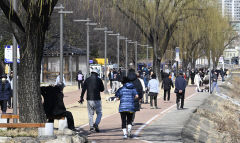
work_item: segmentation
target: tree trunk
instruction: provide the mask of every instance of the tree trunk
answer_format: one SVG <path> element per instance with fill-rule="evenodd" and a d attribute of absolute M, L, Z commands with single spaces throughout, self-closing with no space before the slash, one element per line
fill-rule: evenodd
<path fill-rule="evenodd" d="M 152 50 L 154 50 L 153 59 L 153 71 L 157 76 L 160 82 L 162 80 L 161 75 L 161 61 L 159 57 L 158 58 L 159 55 L 157 53 L 158 44 L 156 43 L 154 43 L 152 44 L 154 49 Z"/>
<path fill-rule="evenodd" d="M 18 93 L 19 109 L 20 121 L 24 123 L 42 123 L 46 121 L 46 116 L 43 108 L 41 95 L 40 90 L 40 79 L 41 61 L 43 52 L 44 42 L 44 37 L 45 33 L 42 29 L 41 23 L 39 21 L 39 23 L 31 21 L 27 27 L 28 27 L 26 30 L 25 41 L 21 43 L 21 47 L 20 50 L 21 56 L 19 72 L 18 77 Z"/>

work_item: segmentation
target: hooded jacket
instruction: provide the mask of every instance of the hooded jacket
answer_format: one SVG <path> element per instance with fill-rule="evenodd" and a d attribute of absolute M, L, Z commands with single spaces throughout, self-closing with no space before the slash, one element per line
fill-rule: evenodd
<path fill-rule="evenodd" d="M 135 97 L 137 94 L 137 92 L 133 84 L 131 83 L 127 83 L 122 86 L 124 87 L 119 88 L 115 95 L 117 97 L 120 99 L 119 112 L 135 112 L 135 107 L 134 103 Z"/>
<path fill-rule="evenodd" d="M 1 79 L 0 82 L 0 100 L 8 100 L 9 98 L 12 94 L 11 86 L 9 82 L 7 81 L 9 80 L 2 81 Z"/>

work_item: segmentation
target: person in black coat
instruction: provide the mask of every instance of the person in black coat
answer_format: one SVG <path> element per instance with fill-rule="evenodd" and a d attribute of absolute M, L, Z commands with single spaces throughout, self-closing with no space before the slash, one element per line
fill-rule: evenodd
<path fill-rule="evenodd" d="M 170 95 L 171 87 L 175 88 L 174 87 L 173 83 L 171 79 L 170 77 L 169 79 L 169 75 L 165 75 L 164 79 L 163 80 L 162 87 L 164 90 L 164 101 L 166 101 L 166 95 L 168 92 L 168 96 L 167 100 L 169 101 L 170 99 Z"/>
<path fill-rule="evenodd" d="M 98 71 L 97 69 L 93 69 L 91 73 L 91 76 L 86 79 L 83 86 L 81 95 L 79 103 L 83 103 L 84 99 L 83 100 L 85 92 L 87 91 L 87 96 L 86 98 L 87 102 L 87 106 L 89 121 L 90 130 L 92 133 L 95 129 L 96 132 L 100 132 L 98 125 L 100 124 L 102 116 L 102 108 L 101 97 L 100 92 L 103 92 L 104 90 L 104 86 L 102 81 L 98 76 Z M 94 115 L 95 111 L 97 115 L 95 122 L 95 124 L 93 120 Z"/>
<path fill-rule="evenodd" d="M 192 68 L 191 74 L 190 72 L 191 80 L 191 84 L 193 85 L 194 84 L 195 72 Z"/>
<path fill-rule="evenodd" d="M 53 86 L 41 87 L 41 93 L 44 99 L 44 103 L 43 104 L 45 113 L 48 119 L 48 122 L 54 122 L 54 118 L 62 117 L 63 116 L 67 118 L 68 128 L 75 131 L 75 129 L 74 120 L 71 112 L 67 111 L 66 110 L 63 99 L 64 98 L 63 89 L 64 85 L 63 84 L 59 84 L 55 86 Z"/>
<path fill-rule="evenodd" d="M 174 93 L 175 92 L 177 97 L 176 99 L 177 109 L 179 109 L 179 103 L 181 99 L 181 104 L 180 108 L 183 109 L 184 105 L 185 94 L 185 90 L 187 85 L 187 83 L 183 76 L 183 74 L 184 73 L 180 72 L 178 77 L 176 78 L 175 83 L 175 89 Z"/>
<path fill-rule="evenodd" d="M 128 73 L 127 77 L 129 81 L 133 83 L 134 87 L 135 87 L 138 94 L 138 98 L 135 99 L 134 103 L 135 107 L 135 111 L 136 111 L 140 111 L 141 106 L 140 103 L 141 99 L 142 101 L 143 95 L 143 88 L 139 79 L 138 79 L 134 69 L 130 69 L 128 72 Z M 135 113 L 137 112 L 135 112 L 133 116 L 133 122 L 135 118 Z"/>
<path fill-rule="evenodd" d="M 0 104 L 2 112 L 2 114 L 5 114 L 7 110 L 7 101 L 9 100 L 9 96 L 10 98 L 12 94 L 11 86 L 8 80 L 6 78 L 8 77 L 5 75 L 3 75 L 0 81 Z"/>

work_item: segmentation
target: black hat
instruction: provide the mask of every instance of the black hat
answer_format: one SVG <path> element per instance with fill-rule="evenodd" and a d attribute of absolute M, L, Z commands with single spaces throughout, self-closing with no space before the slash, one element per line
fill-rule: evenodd
<path fill-rule="evenodd" d="M 183 71 L 179 71 L 179 75 L 183 75 Z"/>

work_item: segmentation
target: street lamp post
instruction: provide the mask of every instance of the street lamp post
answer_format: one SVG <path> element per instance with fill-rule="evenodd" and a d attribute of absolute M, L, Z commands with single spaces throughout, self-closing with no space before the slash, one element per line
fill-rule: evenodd
<path fill-rule="evenodd" d="M 72 11 L 63 11 L 64 8 L 62 4 L 61 3 L 60 7 L 55 7 L 55 9 L 60 9 L 60 11 L 58 12 L 60 15 L 60 82 L 63 83 L 63 14 L 71 14 L 74 12 Z"/>
<path fill-rule="evenodd" d="M 74 22 L 86 22 L 86 26 L 87 30 L 86 28 L 87 34 L 87 59 L 86 66 L 87 70 L 86 73 L 87 77 L 88 77 L 90 73 L 89 62 L 89 33 L 90 29 L 89 31 L 89 26 L 95 26 L 98 24 L 96 23 L 90 23 L 91 20 L 88 18 L 85 20 L 74 20 Z"/>
<path fill-rule="evenodd" d="M 210 60 L 209 64 L 210 62 L 209 69 L 209 92 L 211 95 L 211 86 L 212 88 L 211 83 L 211 75 L 212 77 L 211 72 L 211 67 L 212 53 L 210 49 Z"/>
<path fill-rule="evenodd" d="M 107 27 L 103 27 L 105 28 L 94 28 L 94 30 L 97 30 L 104 31 L 105 35 L 105 43 L 104 56 L 105 60 L 104 65 L 105 65 L 104 72 L 104 84 L 105 88 L 104 93 L 107 94 L 108 94 L 107 83 L 107 35 L 111 33 L 113 33 L 113 31 L 106 31 L 108 30 Z"/>
<path fill-rule="evenodd" d="M 148 45 L 144 45 L 138 44 L 138 46 L 143 47 L 147 47 L 147 60 L 148 58 Z"/>
<path fill-rule="evenodd" d="M 128 71 L 128 42 L 132 42 L 131 41 L 130 39 L 129 41 L 127 37 L 125 40 L 125 54 L 126 52 L 125 59 L 125 67 L 126 73 L 125 71 L 127 77 Z"/>
<path fill-rule="evenodd" d="M 17 115 L 17 42 L 13 34 L 13 114 Z M 16 0 L 14 0 L 13 3 L 13 8 L 16 12 L 17 8 L 17 4 Z M 13 119 L 13 122 L 16 123 L 17 123 L 17 119 Z M 15 26 L 14 29 L 14 33 L 16 29 L 16 28 Z"/>
<path fill-rule="evenodd" d="M 134 44 L 135 44 L 135 70 L 137 73 L 137 63 L 138 57 L 137 56 L 138 52 L 137 54 L 138 50 L 137 52 L 138 42 L 136 41 L 134 42 L 128 42 Z"/>
<path fill-rule="evenodd" d="M 148 64 L 149 60 L 149 53 L 148 49 L 153 48 L 148 46 L 147 47 L 147 68 L 149 68 Z"/>
<path fill-rule="evenodd" d="M 117 36 L 117 70 L 119 70 L 119 55 L 120 41 L 120 34 L 118 33 L 116 34 L 108 34 L 111 36 Z"/>

